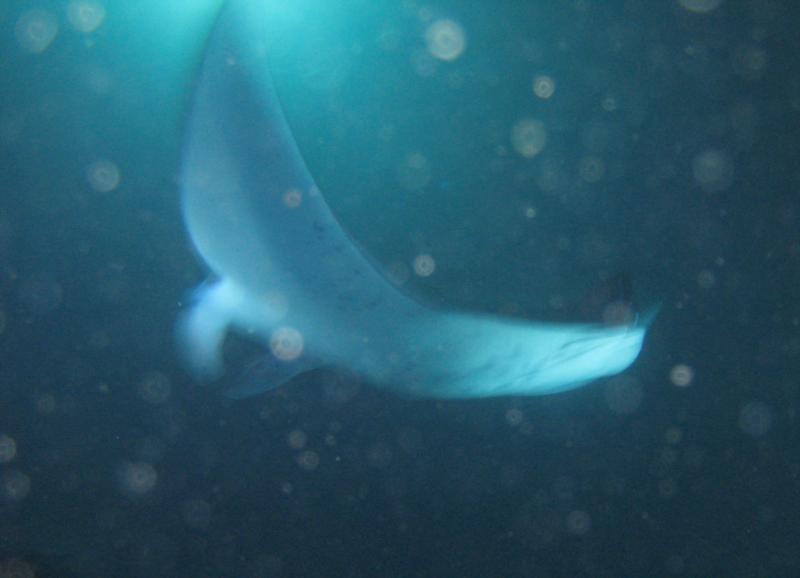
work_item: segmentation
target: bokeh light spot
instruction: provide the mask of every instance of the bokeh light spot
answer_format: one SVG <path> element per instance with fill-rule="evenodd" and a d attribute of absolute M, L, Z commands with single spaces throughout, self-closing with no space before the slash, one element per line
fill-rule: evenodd
<path fill-rule="evenodd" d="M 421 277 L 428 277 L 434 273 L 436 268 L 436 263 L 432 256 L 428 254 L 421 254 L 414 259 L 413 266 L 415 274 Z"/>
<path fill-rule="evenodd" d="M 711 148 L 700 153 L 695 156 L 692 163 L 692 171 L 695 182 L 705 191 L 709 193 L 713 193 L 721 191 L 727 188 L 732 184 L 734 173 L 734 169 L 733 164 L 729 156 L 721 150 Z"/>
<path fill-rule="evenodd" d="M 164 374 L 154 371 L 146 374 L 138 384 L 138 392 L 140 397 L 147 402 L 156 405 L 163 403 L 168 400 L 171 394 L 171 384 L 169 379 Z"/>
<path fill-rule="evenodd" d="M 546 131 L 543 123 L 537 120 L 531 119 L 522 119 L 512 127 L 511 136 L 512 147 L 522 156 L 526 158 L 532 158 L 539 154 L 545 146 L 547 138 Z"/>
<path fill-rule="evenodd" d="M 86 175 L 87 179 L 91 187 L 96 191 L 102 193 L 111 192 L 119 186 L 120 180 L 120 173 L 117 165 L 110 161 L 106 160 L 99 160 L 88 166 Z"/>
<path fill-rule="evenodd" d="M 5 471 L 0 479 L 0 492 L 7 501 L 14 502 L 21 501 L 29 494 L 31 487 L 31 481 L 28 475 L 16 469 Z"/>
<path fill-rule="evenodd" d="M 67 5 L 67 18 L 72 27 L 79 32 L 90 33 L 97 29 L 104 21 L 106 14 L 104 6 L 100 3 L 89 0 L 74 0 Z"/>
<path fill-rule="evenodd" d="M 698 13 L 707 13 L 712 11 L 719 7 L 723 0 L 678 0 L 679 4 L 685 9 L 691 12 Z"/>
<path fill-rule="evenodd" d="M 438 59 L 446 61 L 453 61 L 460 57 L 466 48 L 466 37 L 463 29 L 459 24 L 452 20 L 446 19 L 442 19 L 433 22 L 427 29 L 425 33 L 425 38 L 428 50 L 431 55 Z"/>
<path fill-rule="evenodd" d="M 8 463 L 14 459 L 17 453 L 17 445 L 15 439 L 5 434 L 0 434 L 0 464 Z"/>
<path fill-rule="evenodd" d="M 585 535 L 591 528 L 591 518 L 587 512 L 580 510 L 575 510 L 567 514 L 566 525 L 569 532 L 576 535 Z"/>
<path fill-rule="evenodd" d="M 122 491 L 127 494 L 137 496 L 146 494 L 153 490 L 157 484 L 158 476 L 154 467 L 150 464 L 146 462 L 125 462 L 118 468 L 118 480 Z"/>
<path fill-rule="evenodd" d="M 555 81 L 552 77 L 545 75 L 537 75 L 533 81 L 533 92 L 538 98 L 545 99 L 551 98 L 555 91 L 556 85 Z"/>
<path fill-rule="evenodd" d="M 300 206 L 302 202 L 302 192 L 297 189 L 290 189 L 284 193 L 283 198 L 283 202 L 286 207 L 291 208 L 296 208 Z"/>
<path fill-rule="evenodd" d="M 673 385 L 680 387 L 688 387 L 692 382 L 694 378 L 694 371 L 690 366 L 683 364 L 677 364 L 670 371 L 670 380 Z"/>
<path fill-rule="evenodd" d="M 292 430 L 287 437 L 289 447 L 295 450 L 299 450 L 304 448 L 307 442 L 307 435 L 301 430 Z"/>
<path fill-rule="evenodd" d="M 297 330 L 291 327 L 281 327 L 273 332 L 270 339 L 270 349 L 273 355 L 278 359 L 284 361 L 291 361 L 296 359 L 301 355 L 304 345 L 302 334 Z"/>
<path fill-rule="evenodd" d="M 742 406 L 739 417 L 739 426 L 742 431 L 753 438 L 759 438 L 766 434 L 771 428 L 773 419 L 771 410 L 764 402 L 751 402 Z"/>
<path fill-rule="evenodd" d="M 319 465 L 320 459 L 319 455 L 315 451 L 307 450 L 302 452 L 297 456 L 296 460 L 298 465 L 303 469 L 307 471 L 312 471 L 316 469 Z"/>
<path fill-rule="evenodd" d="M 57 18 L 51 13 L 45 10 L 39 9 L 32 9 L 22 14 L 16 23 L 15 30 L 16 37 L 18 42 L 23 49 L 34 54 L 39 54 L 45 51 L 50 45 L 56 36 L 59 28 Z"/>

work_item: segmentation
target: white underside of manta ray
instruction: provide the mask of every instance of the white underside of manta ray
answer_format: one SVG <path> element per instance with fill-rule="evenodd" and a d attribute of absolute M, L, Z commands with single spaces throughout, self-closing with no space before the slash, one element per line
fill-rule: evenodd
<path fill-rule="evenodd" d="M 249 379 L 226 392 L 235 398 L 270 390 L 300 373 L 320 366 L 335 367 L 363 376 L 370 383 L 412 396 L 450 398 L 546 394 L 570 389 L 625 370 L 639 355 L 647 328 L 637 324 L 622 326 L 534 323 L 482 315 L 436 310 L 416 302 L 389 283 L 340 227 L 314 183 L 286 123 L 271 80 L 264 46 L 265 16 L 256 1 L 230 0 L 221 12 L 207 46 L 188 123 L 182 170 L 183 211 L 192 242 L 214 274 L 179 323 L 179 336 L 189 367 L 199 378 L 214 379 L 223 373 L 222 345 L 227 332 L 233 329 L 266 345 L 258 380 Z"/>

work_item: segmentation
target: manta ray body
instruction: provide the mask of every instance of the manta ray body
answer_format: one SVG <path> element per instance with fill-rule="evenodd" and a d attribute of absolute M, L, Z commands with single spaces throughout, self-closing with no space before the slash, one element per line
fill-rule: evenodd
<path fill-rule="evenodd" d="M 563 391 L 624 370 L 635 360 L 641 349 L 647 327 L 636 323 L 617 326 L 539 323 L 430 308 L 405 294 L 387 280 L 339 225 L 309 173 L 284 117 L 270 75 L 265 45 L 266 19 L 257 2 L 230 0 L 222 9 L 208 42 L 188 123 L 182 167 L 182 207 L 191 240 L 212 273 L 179 323 L 180 342 L 190 369 L 201 379 L 216 379 L 223 373 L 222 345 L 228 331 L 235 330 L 265 345 L 257 379 L 246 379 L 226 391 L 232 397 L 245 397 L 276 387 L 300 373 L 325 365 L 362 375 L 368 382 L 416 397 L 469 398 L 505 395 L 537 395 Z"/>

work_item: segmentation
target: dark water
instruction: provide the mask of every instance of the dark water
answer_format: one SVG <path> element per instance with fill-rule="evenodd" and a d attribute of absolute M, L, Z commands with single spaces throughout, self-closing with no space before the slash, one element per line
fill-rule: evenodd
<path fill-rule="evenodd" d="M 326 198 L 355 238 L 412 291 L 443 305 L 540 319 L 595 320 L 626 278 L 640 307 L 664 302 L 640 358 L 628 373 L 560 396 L 439 403 L 402 399 L 340 374 L 315 373 L 262 397 L 232 403 L 187 378 L 174 352 L 173 324 L 187 291 L 205 276 L 183 230 L 177 188 L 182 124 L 214 2 L 75 2 L 5 2 L 0 13 L 0 576 L 589 576 L 701 576 L 786 577 L 800 575 L 800 467 L 797 416 L 800 337 L 798 216 L 800 99 L 796 11 L 787 0 L 628 2 L 339 2 L 265 3 L 277 12 L 274 37 L 268 39 L 278 91 L 303 152 Z"/>

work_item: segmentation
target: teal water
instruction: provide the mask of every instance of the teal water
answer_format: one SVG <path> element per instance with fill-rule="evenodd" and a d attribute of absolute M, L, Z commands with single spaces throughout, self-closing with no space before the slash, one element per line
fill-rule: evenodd
<path fill-rule="evenodd" d="M 636 310 L 663 303 L 638 362 L 625 374 L 567 393 L 547 397 L 438 402 L 401 398 L 341 373 L 318 371 L 263 396 L 234 403 L 194 381 L 181 365 L 174 344 L 174 325 L 190 290 L 206 276 L 182 224 L 178 181 L 184 131 L 198 68 L 218 4 L 214 2 L 41 1 L 0 4 L 0 567 L 0 574 L 28 576 L 796 576 L 798 569 L 796 422 L 798 346 L 797 130 L 800 93 L 794 6 L 786 1 L 562 2 L 265 2 L 275 26 L 264 42 L 281 102 L 304 159 L 339 221 L 399 286 L 438 307 L 548 321 L 601 321 L 621 295 Z M 233 338 L 225 346 L 230 359 L 246 362 L 259 348 Z"/>

